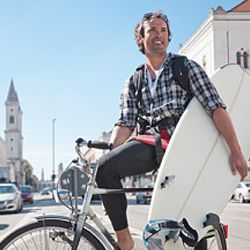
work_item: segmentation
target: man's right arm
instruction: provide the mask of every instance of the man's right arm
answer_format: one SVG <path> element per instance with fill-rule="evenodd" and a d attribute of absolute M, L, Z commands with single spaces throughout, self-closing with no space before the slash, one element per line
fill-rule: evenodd
<path fill-rule="evenodd" d="M 110 140 L 110 144 L 111 142 L 113 146 L 113 148 L 115 148 L 120 145 L 124 143 L 131 135 L 133 131 L 129 128 L 124 126 L 115 126 L 112 132 Z"/>

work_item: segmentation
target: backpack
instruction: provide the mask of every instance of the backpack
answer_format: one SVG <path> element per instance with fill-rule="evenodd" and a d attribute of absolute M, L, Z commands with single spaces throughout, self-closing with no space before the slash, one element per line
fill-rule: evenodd
<path fill-rule="evenodd" d="M 140 129 L 137 133 L 136 140 L 146 143 L 146 144 L 155 145 L 156 155 L 156 160 L 159 165 L 163 157 L 164 152 L 166 148 L 170 138 L 168 137 L 163 140 L 161 132 L 158 135 L 157 133 L 153 136 L 144 135 L 148 123 L 149 122 L 139 116 L 138 121 Z M 193 95 L 190 88 L 190 81 L 188 75 L 188 71 L 186 67 L 184 62 L 187 58 L 184 56 L 180 56 L 178 55 L 172 59 L 172 65 L 173 77 L 176 82 L 180 87 L 186 91 L 188 96 L 188 100 L 184 106 L 187 106 Z M 142 94 L 141 92 L 142 88 L 142 82 L 144 71 L 144 65 L 140 65 L 136 70 L 133 76 L 133 82 L 135 86 L 135 93 L 138 107 L 140 107 L 141 100 Z M 166 120 L 161 122 L 170 122 L 177 123 L 175 117 L 171 118 Z M 157 170 L 156 168 L 154 172 Z"/>
<path fill-rule="evenodd" d="M 187 99 L 189 99 L 193 96 L 190 89 L 190 83 L 188 75 L 188 71 L 186 67 L 184 62 L 187 58 L 186 56 L 182 56 L 178 55 L 179 56 L 175 56 L 172 60 L 172 67 L 173 75 L 174 79 L 178 85 L 188 93 L 188 97 L 191 97 Z M 144 65 L 139 65 L 141 66 L 137 67 L 135 72 L 133 76 L 133 82 L 135 86 L 136 91 L 135 93 L 137 100 L 138 105 L 140 105 L 141 99 L 141 93 L 142 85 L 141 87 L 142 82 L 144 69 Z"/>

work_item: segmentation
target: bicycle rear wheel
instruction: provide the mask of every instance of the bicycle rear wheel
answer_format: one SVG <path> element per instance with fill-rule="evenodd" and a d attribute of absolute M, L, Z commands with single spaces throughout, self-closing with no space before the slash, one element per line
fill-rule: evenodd
<path fill-rule="evenodd" d="M 221 223 L 221 226 L 213 232 L 213 237 L 208 238 L 207 241 L 207 249 L 210 250 L 227 250 L 226 234 L 225 233 L 223 225 Z"/>
<path fill-rule="evenodd" d="M 65 221 L 57 219 L 45 219 L 42 221 L 38 221 L 27 225 L 13 232 L 0 243 L 0 250 L 30 250 L 34 249 L 41 250 L 48 250 L 52 249 L 63 250 L 70 250 L 74 234 L 72 230 L 72 225 L 69 221 Z M 92 249 L 105 250 L 103 245 L 94 234 L 87 230 L 83 229 L 78 249 L 90 250 Z"/>

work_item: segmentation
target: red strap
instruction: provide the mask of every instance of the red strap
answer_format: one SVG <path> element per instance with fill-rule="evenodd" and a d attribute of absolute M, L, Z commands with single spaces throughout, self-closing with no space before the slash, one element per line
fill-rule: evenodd
<path fill-rule="evenodd" d="M 162 129 L 160 132 L 161 138 L 166 140 L 168 143 L 170 141 L 170 137 L 166 129 Z"/>
<path fill-rule="evenodd" d="M 140 141 L 147 144 L 152 145 L 154 146 L 155 144 L 155 136 L 153 135 L 139 135 L 134 138 L 138 141 Z M 161 130 L 160 135 L 161 133 L 161 138 L 162 146 L 163 150 L 166 150 L 168 144 L 170 139 L 170 137 L 165 129 L 163 130 Z"/>

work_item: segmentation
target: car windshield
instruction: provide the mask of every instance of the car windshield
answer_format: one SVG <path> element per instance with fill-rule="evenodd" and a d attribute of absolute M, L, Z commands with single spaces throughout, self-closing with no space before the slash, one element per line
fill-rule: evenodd
<path fill-rule="evenodd" d="M 15 193 L 15 191 L 13 187 L 11 186 L 0 186 L 0 194 L 13 193 Z"/>
<path fill-rule="evenodd" d="M 21 192 L 24 193 L 30 193 L 30 188 L 28 187 L 21 187 Z"/>

